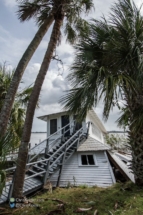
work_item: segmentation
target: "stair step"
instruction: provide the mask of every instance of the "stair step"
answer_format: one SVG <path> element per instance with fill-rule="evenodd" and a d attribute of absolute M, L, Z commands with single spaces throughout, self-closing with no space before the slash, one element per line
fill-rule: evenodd
<path fill-rule="evenodd" d="M 56 170 L 58 165 L 56 166 L 52 166 L 50 169 L 50 171 Z"/>
<path fill-rule="evenodd" d="M 43 160 L 47 159 L 44 157 L 39 158 L 42 160 Z M 48 161 L 44 161 L 42 162 L 46 162 Z"/>
<path fill-rule="evenodd" d="M 47 166 L 47 164 L 43 162 L 38 164 L 41 166 Z"/>
<path fill-rule="evenodd" d="M 66 155 L 67 156 L 71 155 L 73 152 L 74 151 L 70 152 L 67 152 Z"/>
<path fill-rule="evenodd" d="M 54 172 L 53 171 L 49 171 L 49 175 L 52 175 Z"/>
<path fill-rule="evenodd" d="M 54 156 L 53 158 L 56 158 L 60 155 L 62 154 L 59 152 L 57 152 Z M 53 155 L 54 154 L 49 155 L 51 154 L 47 154 L 49 157 Z"/>
<path fill-rule="evenodd" d="M 37 172 L 36 172 L 31 169 L 29 171 L 28 169 L 28 174 L 29 172 L 33 174 L 37 174 Z"/>
<path fill-rule="evenodd" d="M 70 148 L 65 152 L 69 153 L 74 151 L 75 149 L 75 147 L 73 148 L 74 147 Z"/>
<path fill-rule="evenodd" d="M 29 170 L 28 173 L 32 173 L 33 175 L 41 172 L 36 172 L 32 170 Z M 34 177 L 38 177 L 43 178 L 44 174 L 45 173 L 42 173 L 36 176 Z M 43 170 L 45 170 L 44 168 Z"/>
<path fill-rule="evenodd" d="M 45 169 L 40 167 L 36 165 L 34 165 L 33 168 L 37 168 L 36 169 L 44 171 Z"/>

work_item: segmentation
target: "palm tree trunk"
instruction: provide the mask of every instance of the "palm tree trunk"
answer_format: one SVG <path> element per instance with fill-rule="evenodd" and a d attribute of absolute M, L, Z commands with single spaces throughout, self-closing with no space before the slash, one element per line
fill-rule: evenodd
<path fill-rule="evenodd" d="M 46 74 L 49 67 L 52 56 L 57 44 L 57 42 L 59 38 L 61 25 L 62 25 L 64 16 L 61 15 L 60 18 L 58 15 L 58 17 L 55 21 L 50 39 L 47 50 L 44 57 L 39 73 L 37 76 L 29 101 L 27 110 L 26 114 L 26 118 L 23 132 L 22 139 L 19 151 L 16 171 L 15 175 L 13 191 L 13 196 L 16 197 L 21 197 L 23 188 L 25 174 L 26 166 L 28 151 L 28 144 L 30 139 L 32 126 L 34 114 L 36 106 L 44 80 Z"/>
<path fill-rule="evenodd" d="M 135 178 L 135 183 L 139 186 L 143 186 L 143 127 L 141 126 L 136 128 L 134 125 L 135 118 L 137 121 L 137 119 L 140 120 L 140 114 L 138 114 L 142 108 L 142 100 L 138 101 L 138 96 L 134 97 L 132 96 L 130 100 L 128 98 L 128 104 L 130 108 L 130 119 L 129 134 L 129 138 L 131 149 L 132 155 L 132 159 L 131 168 L 134 174 Z M 140 91 L 141 93 L 142 91 L 142 87 Z"/>
<path fill-rule="evenodd" d="M 129 134 L 131 147 L 132 153 L 132 161 L 131 168 L 134 174 L 135 178 L 135 183 L 139 186 L 143 186 L 143 129 L 141 129 L 136 132 L 134 132 L 130 131 Z"/>
<path fill-rule="evenodd" d="M 35 51 L 39 45 L 42 39 L 46 33 L 48 29 L 52 23 L 54 19 L 54 18 L 53 14 L 51 14 L 39 29 L 31 42 L 23 55 L 16 69 L 13 77 L 4 102 L 3 106 L 1 110 L 0 117 L 0 134 L 4 135 L 6 131 L 6 130 L 10 115 L 13 104 L 17 90 L 21 80 L 23 74 L 26 67 L 29 62 Z"/>

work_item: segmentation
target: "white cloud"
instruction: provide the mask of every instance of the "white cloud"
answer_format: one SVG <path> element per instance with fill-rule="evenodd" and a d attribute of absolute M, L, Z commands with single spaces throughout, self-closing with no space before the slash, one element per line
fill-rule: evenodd
<path fill-rule="evenodd" d="M 3 0 L 4 4 L 8 7 L 13 7 L 17 5 L 16 0 Z"/>
<path fill-rule="evenodd" d="M 1 49 L 0 54 L 0 59 L 3 61 L 7 61 L 15 66 L 18 62 L 20 58 L 25 50 L 25 47 L 27 47 L 29 40 L 24 39 L 15 37 L 9 32 L 5 30 L 1 25 L 0 28 L 0 45 Z"/>

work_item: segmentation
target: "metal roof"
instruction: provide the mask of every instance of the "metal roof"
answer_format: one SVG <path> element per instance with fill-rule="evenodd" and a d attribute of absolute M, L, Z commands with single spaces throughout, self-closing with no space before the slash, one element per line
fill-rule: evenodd
<path fill-rule="evenodd" d="M 89 136 L 86 141 L 79 146 L 77 150 L 78 152 L 93 151 L 94 151 L 109 150 L 110 148 L 111 147 L 107 145 L 102 143 L 99 141 Z"/>
<path fill-rule="evenodd" d="M 115 164 L 116 164 L 119 169 L 120 170 L 124 173 L 126 177 L 132 181 L 134 184 L 135 182 L 135 180 L 134 175 L 128 165 L 124 163 L 118 155 L 119 155 L 119 153 L 115 153 L 117 154 L 110 152 L 112 151 L 108 151 L 108 154 L 114 163 Z M 128 157 L 127 158 L 128 160 Z"/>
<path fill-rule="evenodd" d="M 50 117 L 54 116 L 53 117 L 56 115 L 61 114 L 61 115 L 69 113 L 66 111 L 59 111 L 61 112 L 57 112 L 49 114 L 42 116 L 37 117 L 37 118 L 47 122 L 47 117 L 52 116 Z"/>

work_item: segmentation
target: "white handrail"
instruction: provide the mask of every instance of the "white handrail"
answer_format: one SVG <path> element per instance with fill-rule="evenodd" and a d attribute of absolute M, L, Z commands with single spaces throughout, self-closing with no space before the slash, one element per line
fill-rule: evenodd
<path fill-rule="evenodd" d="M 74 122 L 76 121 L 74 120 L 65 126 L 61 128 L 51 135 L 47 137 L 49 138 L 47 138 L 40 143 L 35 146 L 29 150 L 29 152 L 40 145 L 41 144 L 45 141 L 46 141 L 55 135 L 60 131 L 61 131 L 68 126 Z"/>
<path fill-rule="evenodd" d="M 55 154 L 61 150 L 61 148 L 62 148 L 67 144 L 68 144 L 70 140 L 74 137 L 82 130 L 83 130 L 83 127 L 77 131 L 70 139 L 67 139 L 69 140 L 65 142 L 54 154 L 49 157 L 51 158 L 43 159 L 41 162 L 41 160 L 34 162 L 28 163 L 27 162 L 26 167 L 34 164 L 41 163 L 47 161 L 49 161 Z M 12 170 L 16 169 L 16 165 L 15 167 L 12 167 L 5 170 L 6 171 Z M 90 122 L 85 123 L 87 124 Z"/>

